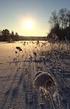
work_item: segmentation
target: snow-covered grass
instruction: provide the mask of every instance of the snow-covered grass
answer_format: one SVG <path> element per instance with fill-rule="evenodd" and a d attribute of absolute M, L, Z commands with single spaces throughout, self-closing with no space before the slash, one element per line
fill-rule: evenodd
<path fill-rule="evenodd" d="M 7 106 L 8 108 L 8 102 L 11 109 L 13 109 L 14 103 L 11 105 L 11 101 L 10 99 L 12 96 L 17 96 L 17 99 L 15 101 L 16 105 L 17 104 L 15 109 L 18 109 L 18 103 L 20 108 L 22 103 L 22 108 L 20 109 L 23 109 L 23 104 L 25 108 L 25 104 L 21 102 L 23 101 L 24 102 L 25 100 L 23 96 L 22 98 L 22 94 L 24 96 L 23 92 L 23 87 L 27 87 L 24 90 L 29 91 L 31 91 L 30 86 L 31 88 L 31 85 L 35 76 L 38 71 L 42 71 L 47 72 L 49 70 L 56 71 L 57 74 L 57 70 L 62 71 L 60 70 L 68 71 L 69 73 L 70 69 L 70 43 L 66 43 L 60 42 L 62 43 L 57 43 L 51 44 L 53 43 L 49 43 L 46 41 L 38 41 L 40 42 L 34 41 L 18 41 L 20 42 L 8 43 L 0 43 L 0 109 L 6 109 Z M 67 80 L 67 84 L 65 83 L 68 87 L 69 87 L 68 81 Z M 18 94 L 17 90 L 19 90 L 19 93 L 20 94 L 16 95 L 17 92 Z M 26 86 L 25 84 L 26 82 Z M 15 95 L 13 94 L 15 93 Z M 14 102 L 14 100 L 12 101 Z"/>
<path fill-rule="evenodd" d="M 46 42 L 47 41 L 42 41 L 38 42 L 34 41 L 33 42 L 29 41 L 18 41 L 20 42 L 10 43 L 0 43 L 0 76 L 2 75 L 6 75 L 7 72 L 9 76 L 8 70 L 11 74 L 12 71 L 14 74 L 14 70 L 17 69 L 17 70 L 24 67 L 23 66 L 23 65 L 25 61 L 29 61 L 31 62 L 36 60 L 38 61 L 42 61 L 40 64 L 40 62 L 37 64 L 36 62 L 35 69 L 38 70 L 37 67 L 38 67 L 42 69 L 40 70 L 44 70 L 45 68 L 44 69 L 42 68 L 40 67 L 42 66 L 43 67 L 47 66 L 48 68 L 52 67 L 50 68 L 55 67 L 59 67 L 63 69 L 64 66 L 64 68 L 67 67 L 65 68 L 69 67 L 70 51 L 70 43 L 54 43 L 54 44 Z M 65 61 L 67 64 L 67 65 L 64 63 Z M 67 68 L 66 70 L 68 70 Z"/>

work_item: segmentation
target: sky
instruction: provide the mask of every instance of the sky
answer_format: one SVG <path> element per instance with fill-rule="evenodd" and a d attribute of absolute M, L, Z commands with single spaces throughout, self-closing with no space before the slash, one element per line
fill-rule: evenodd
<path fill-rule="evenodd" d="M 43 36 L 47 35 L 50 29 L 50 25 L 49 22 L 48 22 L 51 15 L 51 12 L 55 10 L 57 10 L 57 11 L 62 8 L 65 8 L 70 9 L 70 0 L 0 0 L 0 30 L 8 28 L 6 29 L 10 29 L 8 30 L 16 32 L 20 35 L 27 36 Z"/>

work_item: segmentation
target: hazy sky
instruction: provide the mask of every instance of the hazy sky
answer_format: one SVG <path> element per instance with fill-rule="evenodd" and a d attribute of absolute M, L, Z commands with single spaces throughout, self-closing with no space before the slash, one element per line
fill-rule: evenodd
<path fill-rule="evenodd" d="M 13 30 L 13 31 L 17 32 L 21 35 L 46 35 L 47 32 L 48 34 L 49 29 L 49 25 L 48 21 L 52 11 L 56 9 L 57 10 L 62 9 L 60 8 L 65 8 L 70 9 L 70 0 L 0 0 L 0 28 L 1 30 L 7 28 L 11 31 Z"/>

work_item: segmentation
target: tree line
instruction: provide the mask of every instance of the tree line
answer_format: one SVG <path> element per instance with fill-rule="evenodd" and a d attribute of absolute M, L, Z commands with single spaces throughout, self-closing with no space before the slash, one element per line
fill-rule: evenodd
<path fill-rule="evenodd" d="M 19 40 L 19 36 L 18 33 L 14 33 L 13 30 L 10 34 L 10 31 L 7 29 L 3 29 L 5 30 L 0 31 L 0 41 L 8 41 L 9 42 L 14 41 L 18 41 Z"/>
<path fill-rule="evenodd" d="M 70 41 L 70 10 L 66 9 L 67 8 L 63 8 L 58 11 L 56 11 L 56 10 L 51 13 L 51 16 L 49 21 L 51 25 L 51 28 L 49 34 L 47 36 L 46 40 L 50 41 L 48 42 L 62 41 Z M 10 31 L 7 29 L 5 29 L 0 32 L 1 33 L 0 36 L 0 41 L 6 41 L 10 42 L 13 41 L 24 40 L 25 38 L 18 35 L 18 33 L 14 33 L 13 30 L 10 34 Z"/>
<path fill-rule="evenodd" d="M 48 41 L 53 41 L 51 42 L 58 41 L 70 41 L 70 10 L 69 10 L 65 8 L 62 8 L 64 9 L 60 9 L 59 11 L 53 11 L 52 13 L 49 21 L 51 25 L 51 29 L 47 37 Z"/>

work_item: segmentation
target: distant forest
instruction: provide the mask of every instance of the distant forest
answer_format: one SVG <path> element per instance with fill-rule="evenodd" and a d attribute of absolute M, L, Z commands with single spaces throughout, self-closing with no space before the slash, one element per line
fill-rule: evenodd
<path fill-rule="evenodd" d="M 10 34 L 10 31 L 7 29 L 3 29 L 5 30 L 0 31 L 0 41 L 3 42 L 1 41 L 10 42 L 16 41 L 29 40 L 33 40 L 31 41 L 35 40 L 39 40 L 37 41 L 42 40 L 47 40 L 47 37 L 42 36 L 44 37 L 38 36 L 39 37 L 35 36 L 22 36 L 18 35 L 18 33 L 11 32 Z"/>
<path fill-rule="evenodd" d="M 11 32 L 11 34 L 8 29 L 3 29 L 5 30 L 0 31 L 0 41 L 8 41 L 9 42 L 14 41 L 18 41 L 19 40 L 19 36 L 18 33 Z"/>
<path fill-rule="evenodd" d="M 32 36 L 28 37 L 24 37 L 23 35 L 23 37 L 18 35 L 18 33 L 11 32 L 11 34 L 8 29 L 3 29 L 5 30 L 0 31 L 0 41 L 5 41 L 9 42 L 13 41 L 26 40 L 46 40 L 50 42 L 54 42 L 52 43 L 59 41 L 59 42 L 62 41 L 69 41 L 70 43 L 70 10 L 69 10 L 65 8 L 62 9 L 58 10 L 60 11 L 53 11 L 51 14 L 50 20 L 49 21 L 51 29 L 50 28 L 49 34 L 44 37 L 39 36 L 41 37 L 30 37 Z"/>

